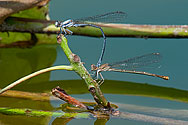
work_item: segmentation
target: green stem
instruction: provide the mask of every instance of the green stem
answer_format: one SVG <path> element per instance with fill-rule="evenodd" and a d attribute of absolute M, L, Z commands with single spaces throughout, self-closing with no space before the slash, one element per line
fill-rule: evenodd
<path fill-rule="evenodd" d="M 188 38 L 188 25 L 146 25 L 126 24 L 111 24 L 95 23 L 95 25 L 102 27 L 106 36 L 109 37 L 127 37 L 146 38 Z M 0 32 L 19 32 L 38 33 L 57 34 L 58 31 L 59 33 L 59 28 L 56 28 L 54 24 L 56 22 L 54 21 L 40 20 L 36 19 L 32 19 L 13 17 L 8 17 L 5 22 L 0 25 Z M 73 31 L 73 35 L 91 36 L 94 37 L 102 37 L 102 35 L 99 29 L 87 26 L 85 27 L 72 27 L 68 28 L 72 31 Z"/>
<path fill-rule="evenodd" d="M 40 70 L 31 74 L 24 77 L 12 83 L 6 87 L 1 90 L 0 89 L 0 94 L 1 94 L 6 91 L 21 83 L 22 82 L 27 80 L 33 77 L 41 74 L 47 72 L 55 70 L 67 70 L 72 71 L 73 69 L 73 67 L 71 66 L 56 66 L 52 67 Z"/>
<path fill-rule="evenodd" d="M 144 38 L 188 38 L 188 25 L 145 25 L 127 24 L 95 24 L 97 25 L 101 27 L 102 27 L 106 37 L 127 37 Z M 74 35 L 80 35 L 96 37 L 102 37 L 102 35 L 99 29 L 91 27 L 87 26 L 89 27 L 70 27 L 69 29 L 74 32 Z"/>
<path fill-rule="evenodd" d="M 21 115 L 34 116 L 38 116 L 36 117 L 43 116 L 51 116 L 55 117 L 68 118 L 74 117 L 75 118 L 90 118 L 91 116 L 90 114 L 86 113 L 71 113 L 57 112 L 43 111 L 39 111 L 31 109 L 22 109 L 14 108 L 16 109 L 8 108 L 0 107 L 0 113 L 7 115 Z"/>
<path fill-rule="evenodd" d="M 95 100 L 96 100 L 98 104 L 100 104 L 104 106 L 107 106 L 108 102 L 105 98 L 100 89 L 97 82 L 94 80 L 93 79 L 90 75 L 86 69 L 83 65 L 83 64 L 78 56 L 72 53 L 67 43 L 67 39 L 65 37 L 61 37 L 62 41 L 60 44 L 63 50 L 71 64 L 71 65 L 76 73 L 83 79 L 84 79 L 87 85 L 89 90 L 92 90 L 90 89 L 94 88 L 94 93 L 91 94 L 93 95 Z"/>

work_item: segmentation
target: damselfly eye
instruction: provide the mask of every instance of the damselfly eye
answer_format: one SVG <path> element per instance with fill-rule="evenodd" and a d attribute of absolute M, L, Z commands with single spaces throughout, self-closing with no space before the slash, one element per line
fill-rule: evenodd
<path fill-rule="evenodd" d="M 56 27 L 59 27 L 60 26 L 60 22 L 58 21 L 56 21 L 55 24 Z"/>

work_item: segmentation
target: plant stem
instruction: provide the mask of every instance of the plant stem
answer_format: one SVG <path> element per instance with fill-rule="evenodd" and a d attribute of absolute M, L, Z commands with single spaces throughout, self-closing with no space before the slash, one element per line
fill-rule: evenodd
<path fill-rule="evenodd" d="M 78 118 L 89 118 L 92 116 L 88 113 L 72 113 L 56 112 L 44 111 L 40 111 L 29 109 L 22 109 L 14 108 L 16 109 L 6 108 L 0 107 L 0 113 L 8 115 L 20 115 L 35 116 L 51 116 L 56 117 L 69 118 L 73 117 Z"/>
<path fill-rule="evenodd" d="M 56 88 L 52 89 L 52 94 L 56 97 L 62 100 L 63 100 L 69 104 L 70 104 L 78 108 L 84 109 L 87 110 L 87 106 L 82 103 L 69 95 L 64 91 L 66 90 L 61 89 L 58 85 Z"/>
<path fill-rule="evenodd" d="M 63 66 L 56 66 L 40 70 L 24 77 L 12 83 L 6 87 L 1 90 L 0 89 L 0 94 L 1 94 L 17 85 L 24 81 L 25 81 L 31 78 L 41 74 L 47 72 L 55 70 L 67 70 L 72 71 L 73 69 L 73 67 L 71 66 L 67 66 L 61 65 Z"/>
<path fill-rule="evenodd" d="M 111 24 L 95 23 L 95 25 L 102 27 L 106 36 L 109 37 L 126 37 L 145 38 L 188 38 L 188 25 L 145 25 L 125 24 Z M 59 28 L 56 28 L 54 24 L 56 22 L 54 21 L 40 20 L 36 19 L 32 19 L 13 17 L 8 17 L 5 22 L 0 25 L 0 32 L 19 32 L 38 33 L 57 34 L 58 31 L 59 33 Z M 102 35 L 99 29 L 87 26 L 85 27 L 72 27 L 68 28 L 72 31 L 73 31 L 73 35 L 78 35 L 96 37 L 102 37 Z"/>
<path fill-rule="evenodd" d="M 59 41 L 62 48 L 64 52 L 71 64 L 71 65 L 76 73 L 83 79 L 84 79 L 87 85 L 89 90 L 92 94 L 95 100 L 98 104 L 103 106 L 107 106 L 108 102 L 105 98 L 100 89 L 97 82 L 94 80 L 93 79 L 90 75 L 86 69 L 83 65 L 83 64 L 80 59 L 77 55 L 72 53 L 67 43 L 67 39 L 62 35 L 59 39 L 58 41 Z"/>

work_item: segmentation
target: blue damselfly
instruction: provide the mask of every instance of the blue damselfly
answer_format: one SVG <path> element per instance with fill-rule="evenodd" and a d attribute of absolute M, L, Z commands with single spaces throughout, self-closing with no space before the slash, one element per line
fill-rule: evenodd
<path fill-rule="evenodd" d="M 100 15 L 93 16 L 79 19 L 74 19 L 76 20 L 69 19 L 65 21 L 56 21 L 55 24 L 56 27 L 60 27 L 60 34 L 63 34 L 63 31 L 65 35 L 69 33 L 69 34 L 73 34 L 74 33 L 70 30 L 66 28 L 73 27 L 82 27 L 89 26 L 97 28 L 101 30 L 102 35 L 104 39 L 102 50 L 101 54 L 97 63 L 97 67 L 99 67 L 100 66 L 104 55 L 106 44 L 106 37 L 103 30 L 99 25 L 98 27 L 97 23 L 103 22 L 108 23 L 118 23 L 123 21 L 126 16 L 126 13 L 119 11 L 115 11 L 117 12 L 112 12 Z"/>

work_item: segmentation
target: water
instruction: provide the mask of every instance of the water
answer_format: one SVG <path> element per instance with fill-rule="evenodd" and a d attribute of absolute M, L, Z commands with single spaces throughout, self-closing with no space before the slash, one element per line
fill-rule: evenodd
<path fill-rule="evenodd" d="M 126 81 L 130 81 L 155 84 L 156 85 L 164 86 L 173 87 L 181 89 L 188 90 L 186 82 L 188 79 L 186 76 L 187 66 L 186 67 L 187 62 L 186 55 L 182 55 L 183 53 L 187 53 L 186 44 L 187 46 L 187 39 L 151 39 L 127 38 L 107 38 L 107 43 L 105 55 L 102 63 L 107 63 L 114 62 L 118 60 L 122 60 L 139 55 L 155 52 L 160 52 L 163 57 L 161 64 L 162 64 L 162 68 L 150 72 L 158 74 L 162 74 L 170 76 L 170 80 L 166 81 L 149 78 L 145 79 L 145 77 L 134 75 L 127 75 L 119 73 L 104 73 L 106 79 L 113 79 Z M 65 1 L 61 3 L 60 1 L 54 1 L 55 4 L 50 5 L 51 12 L 50 15 L 51 19 L 60 20 L 72 18 L 80 18 L 80 17 L 93 15 L 119 10 L 127 13 L 127 17 L 124 23 L 141 24 L 187 24 L 188 19 L 185 15 L 186 5 L 187 1 L 184 0 L 180 3 L 174 1 L 169 3 L 169 1 L 157 2 L 150 2 L 149 0 L 145 0 L 140 2 L 136 1 L 112 1 L 108 2 L 108 6 L 106 7 L 106 2 L 96 1 L 92 2 L 92 7 L 89 1 L 82 1 L 84 4 L 84 8 L 80 10 L 80 6 L 77 6 L 78 3 L 74 1 Z M 96 38 L 91 38 L 83 37 L 73 36 L 69 38 L 69 44 L 74 52 L 78 53 L 81 57 L 82 61 L 87 62 L 86 65 L 88 67 L 94 63 L 100 53 L 101 42 Z M 71 7 L 71 11 L 69 6 L 62 6 L 65 5 L 71 5 L 72 2 L 76 3 Z M 58 56 L 57 56 L 57 58 L 63 58 Z M 62 11 L 64 10 L 70 10 L 68 11 Z M 58 65 L 58 62 L 54 63 Z M 83 48 L 79 47 L 83 46 Z M 174 72 L 177 71 L 177 73 Z"/>
<path fill-rule="evenodd" d="M 159 52 L 163 57 L 160 63 L 161 68 L 157 69 L 151 69 L 147 72 L 170 76 L 170 80 L 166 81 L 151 77 L 131 74 L 107 72 L 103 72 L 103 75 L 106 80 L 101 87 L 107 99 L 119 106 L 120 111 L 144 114 L 154 116 L 166 117 L 183 120 L 188 120 L 187 115 L 187 103 L 181 102 L 181 97 L 187 98 L 185 93 L 181 95 L 182 92 L 177 92 L 173 93 L 171 88 L 174 88 L 188 91 L 188 80 L 187 73 L 188 67 L 187 48 L 188 44 L 187 39 L 152 39 L 130 38 L 107 38 L 107 46 L 104 57 L 103 63 L 108 63 L 126 59 L 148 53 Z M 188 1 L 184 0 L 180 2 L 176 0 L 156 1 L 144 0 L 140 1 L 134 0 L 128 0 L 124 1 L 120 0 L 115 1 L 109 0 L 102 1 L 96 0 L 91 2 L 86 0 L 78 1 L 71 0 L 67 1 L 52 0 L 50 7 L 50 16 L 52 20 L 63 20 L 71 18 L 75 18 L 86 17 L 92 15 L 100 14 L 119 10 L 127 13 L 128 16 L 124 23 L 139 24 L 171 24 L 187 24 L 188 18 L 186 14 Z M 0 49 L 0 74 L 1 88 L 6 85 L 23 76 L 32 72 L 53 65 L 70 64 L 59 46 L 53 45 L 55 46 L 38 46 L 31 49 Z M 73 79 L 80 79 L 76 73 L 68 71 L 53 71 L 53 72 L 38 76 L 19 85 L 15 89 L 24 91 L 39 92 L 50 92 L 50 90 L 58 85 L 62 87 L 70 94 L 79 99 L 94 100 L 88 92 L 86 87 L 83 81 L 69 81 Z M 95 63 L 100 53 L 102 41 L 97 38 L 77 36 L 68 37 L 69 46 L 73 52 L 80 56 L 82 61 L 85 62 L 85 66 L 89 69 L 91 64 Z M 20 107 L 47 110 L 54 110 L 54 105 L 57 103 L 52 101 L 47 103 L 36 101 L 31 101 L 22 99 L 4 98 L 1 97 L 1 107 Z M 51 117 L 37 118 L 22 116 L 8 116 L 0 115 L 0 122 L 6 124 L 13 124 L 17 123 L 30 124 L 36 124 L 61 123 L 63 119 L 57 119 L 55 120 Z M 153 124 L 131 120 L 119 119 L 113 119 L 107 120 L 107 124 Z M 74 119 L 67 124 L 75 124 L 79 123 L 84 124 L 94 124 L 97 119 Z M 145 83 L 169 88 L 165 88 L 147 87 Z M 118 81 L 126 81 L 137 82 L 135 83 L 122 83 Z M 178 100 L 167 100 L 172 97 L 176 98 Z M 109 80 L 120 80 L 113 82 L 107 80 Z M 179 93 L 179 97 L 175 95 Z M 175 112 L 180 114 L 172 114 Z"/>

